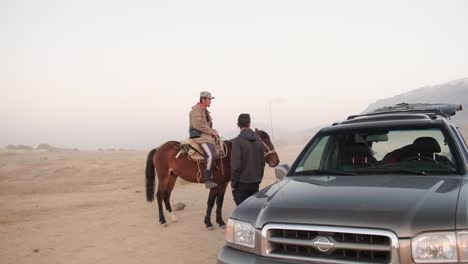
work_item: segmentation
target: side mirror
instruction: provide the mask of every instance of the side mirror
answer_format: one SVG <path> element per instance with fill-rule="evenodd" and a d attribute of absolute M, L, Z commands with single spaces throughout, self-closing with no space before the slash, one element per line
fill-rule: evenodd
<path fill-rule="evenodd" d="M 276 167 L 275 168 L 275 175 L 278 180 L 281 180 L 286 176 L 290 169 L 290 166 L 286 164 L 283 164 Z"/>

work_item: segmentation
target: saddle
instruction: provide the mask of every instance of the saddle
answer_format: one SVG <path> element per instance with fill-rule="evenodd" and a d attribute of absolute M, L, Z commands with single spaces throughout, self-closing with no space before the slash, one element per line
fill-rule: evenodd
<path fill-rule="evenodd" d="M 196 143 L 194 140 L 189 138 L 181 142 L 180 141 L 179 147 L 180 149 L 176 156 L 176 158 L 178 158 L 182 155 L 184 155 L 188 158 L 193 161 L 203 161 L 204 159 L 204 152 L 201 147 L 200 144 Z M 225 157 L 226 147 L 224 146 L 224 142 L 220 141 L 222 143 L 216 142 L 215 146 L 216 156 L 217 156 L 216 160 Z"/>

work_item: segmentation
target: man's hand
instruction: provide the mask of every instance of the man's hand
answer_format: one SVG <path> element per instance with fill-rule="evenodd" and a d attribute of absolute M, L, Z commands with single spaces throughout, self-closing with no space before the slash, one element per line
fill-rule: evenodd
<path fill-rule="evenodd" d="M 217 137 L 219 137 L 219 135 L 217 131 L 213 129 L 212 132 L 212 136 Z"/>
<path fill-rule="evenodd" d="M 231 190 L 234 191 L 237 186 L 237 182 L 235 181 L 231 181 Z"/>

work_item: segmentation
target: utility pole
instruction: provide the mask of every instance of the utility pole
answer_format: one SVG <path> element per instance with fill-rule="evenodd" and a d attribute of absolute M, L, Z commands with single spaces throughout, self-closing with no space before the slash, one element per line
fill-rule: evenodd
<path fill-rule="evenodd" d="M 271 139 L 273 143 L 275 142 L 274 137 L 273 123 L 272 110 L 272 106 L 273 100 L 269 100 L 269 104 L 270 116 L 270 123 L 271 135 Z"/>

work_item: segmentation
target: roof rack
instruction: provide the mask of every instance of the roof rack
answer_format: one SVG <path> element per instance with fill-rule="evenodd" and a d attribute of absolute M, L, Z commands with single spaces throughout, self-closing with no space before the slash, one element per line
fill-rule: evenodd
<path fill-rule="evenodd" d="M 362 114 L 358 115 L 352 115 L 347 118 L 347 120 L 354 119 L 358 117 L 378 115 L 384 114 L 407 113 L 417 113 L 430 115 L 437 115 L 445 117 L 450 119 L 450 115 L 451 116 L 455 115 L 457 111 L 462 111 L 462 104 L 425 104 L 421 103 L 415 104 L 401 103 L 393 106 L 389 106 L 376 109 L 367 113 Z"/>
<path fill-rule="evenodd" d="M 356 123 L 365 122 L 384 121 L 405 120 L 412 120 L 417 119 L 421 120 L 436 119 L 436 115 L 431 114 L 411 113 L 395 113 L 390 113 L 384 114 L 365 116 L 359 116 L 363 118 L 355 118 L 346 120 L 341 122 L 341 124 L 345 124 Z"/>

